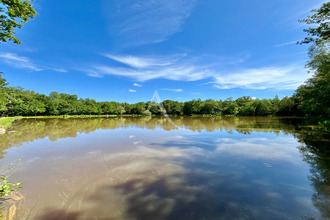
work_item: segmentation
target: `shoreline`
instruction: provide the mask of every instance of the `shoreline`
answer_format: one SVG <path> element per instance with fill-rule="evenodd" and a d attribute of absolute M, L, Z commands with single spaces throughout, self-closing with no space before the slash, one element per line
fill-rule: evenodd
<path fill-rule="evenodd" d="M 112 117 L 110 118 L 121 117 L 154 117 L 165 116 L 163 115 L 152 115 L 132 114 L 125 114 L 121 115 L 68 115 L 46 116 L 16 116 L 4 117 L 0 117 L 0 128 L 3 127 L 7 127 L 13 122 L 18 119 L 48 119 L 52 118 L 56 119 L 57 118 L 61 119 L 74 118 L 107 118 Z M 300 116 L 275 116 L 271 115 L 265 116 L 255 116 L 233 115 L 208 115 L 206 114 L 202 115 L 196 114 L 192 114 L 194 115 L 167 115 L 170 117 L 216 117 L 214 118 L 221 117 L 266 117 L 273 118 L 271 117 L 282 118 L 291 118 L 304 119 L 308 119 L 308 118 Z"/>

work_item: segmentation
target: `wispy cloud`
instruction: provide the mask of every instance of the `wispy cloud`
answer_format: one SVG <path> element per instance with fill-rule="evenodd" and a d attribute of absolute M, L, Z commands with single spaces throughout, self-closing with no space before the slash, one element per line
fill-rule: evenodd
<path fill-rule="evenodd" d="M 100 77 L 103 75 L 111 75 L 124 76 L 136 79 L 137 81 L 141 82 L 154 79 L 161 78 L 173 80 L 190 81 L 194 81 L 207 78 L 211 76 L 211 75 L 204 65 L 196 66 L 185 60 L 186 54 L 180 54 L 182 55 L 177 55 L 150 57 L 146 58 L 144 57 L 130 56 L 116 56 L 114 60 L 127 66 L 123 67 L 117 66 L 98 65 L 94 65 L 90 68 L 85 70 L 89 76 Z M 130 59 L 134 57 L 133 61 Z"/>
<path fill-rule="evenodd" d="M 177 60 L 179 56 L 183 56 L 181 55 L 176 55 L 169 57 L 164 57 L 154 58 L 131 56 L 132 55 L 124 56 L 108 54 L 103 54 L 104 56 L 123 64 L 124 64 L 131 67 L 138 68 L 150 68 L 160 66 L 167 66 L 171 64 Z"/>
<path fill-rule="evenodd" d="M 166 88 L 162 88 L 164 89 L 160 89 L 162 90 L 176 92 L 181 92 L 184 90 L 182 89 L 174 89 Z"/>
<path fill-rule="evenodd" d="M 292 41 L 288 42 L 275 45 L 274 47 L 280 47 L 294 44 L 297 44 L 298 40 L 296 41 Z"/>
<path fill-rule="evenodd" d="M 18 55 L 19 54 L 13 53 L 0 53 L 0 58 L 3 58 L 1 61 L 7 64 L 12 67 L 20 69 L 28 69 L 34 71 L 52 70 L 52 71 L 65 73 L 68 72 L 66 69 L 56 67 L 52 66 L 44 66 L 38 65 L 36 64 L 27 57 Z"/>
<path fill-rule="evenodd" d="M 137 83 L 133 83 L 133 86 L 140 87 L 142 87 L 142 85 Z"/>
<path fill-rule="evenodd" d="M 202 59 L 198 57 L 189 58 L 185 55 L 177 56 L 173 60 L 173 56 L 157 57 L 153 58 L 149 56 L 148 62 L 144 62 L 146 58 L 135 56 L 134 62 L 130 62 L 128 58 L 133 56 L 119 56 L 122 58 L 115 60 L 126 66 L 114 65 L 111 66 L 102 64 L 93 65 L 85 69 L 89 76 L 97 77 L 101 77 L 105 75 L 114 75 L 126 77 L 134 79 L 140 82 L 156 79 L 165 79 L 179 81 L 195 81 L 209 79 L 209 82 L 204 84 L 212 84 L 215 88 L 224 89 L 240 88 L 251 89 L 266 89 L 289 90 L 295 89 L 306 80 L 308 76 L 303 64 L 299 65 L 277 66 L 273 66 L 254 68 L 242 68 L 238 69 L 237 65 L 243 66 L 245 64 L 240 62 L 233 63 L 227 62 L 221 57 L 221 62 L 227 65 L 222 65 L 215 61 L 209 61 L 209 59 Z M 169 91 L 180 92 L 180 89 L 164 89 Z M 143 60 L 143 66 L 141 63 L 137 64 L 137 60 Z M 171 62 L 164 63 L 163 60 L 171 60 Z"/>
<path fill-rule="evenodd" d="M 136 90 L 130 89 L 127 91 L 134 93 L 136 92 Z"/>
<path fill-rule="evenodd" d="M 304 82 L 307 78 L 306 70 L 302 67 L 295 65 L 291 66 L 277 67 L 265 67 L 253 69 L 244 69 L 240 71 L 232 72 L 215 76 L 213 81 L 214 87 L 221 89 L 243 88 L 248 89 L 275 89 L 282 90 L 291 89 L 295 89 Z"/>
<path fill-rule="evenodd" d="M 234 155 L 238 155 L 250 158 L 255 158 L 271 160 L 287 160 L 293 162 L 297 161 L 292 158 L 296 158 L 299 153 L 296 150 L 294 146 L 296 146 L 296 142 L 293 137 L 288 137 L 279 137 L 275 139 L 261 138 L 245 138 L 241 139 L 225 138 L 219 138 L 216 142 L 218 143 L 216 152 L 225 152 Z"/>
<path fill-rule="evenodd" d="M 34 64 L 29 58 L 22 56 L 20 56 L 14 53 L 0 53 L 0 58 L 3 58 L 3 62 L 4 62 L 11 66 L 15 68 L 24 69 L 29 69 L 35 71 L 42 71 L 43 69 Z"/>
<path fill-rule="evenodd" d="M 97 74 L 89 74 L 89 76 L 95 76 L 99 77 L 103 75 L 111 75 L 124 76 L 136 79 L 136 80 L 141 82 L 149 80 L 161 78 L 165 79 L 183 81 L 194 81 L 204 79 L 210 77 L 212 74 L 207 70 L 197 66 L 181 65 L 169 66 L 165 68 L 149 69 L 129 69 L 125 68 L 111 67 L 103 65 L 94 65 L 93 68 Z"/>
<path fill-rule="evenodd" d="M 65 69 L 59 68 L 50 68 L 53 70 L 57 72 L 62 72 L 64 73 L 69 72 Z"/>
<path fill-rule="evenodd" d="M 130 44 L 134 46 L 165 41 L 172 35 L 180 30 L 185 21 L 190 15 L 195 5 L 197 0 L 168 0 L 164 1 L 146 0 L 140 0 L 138 1 L 133 0 L 121 1 L 117 4 L 117 10 L 114 14 L 113 10 L 109 16 L 112 27 L 124 42 L 126 44 Z"/>

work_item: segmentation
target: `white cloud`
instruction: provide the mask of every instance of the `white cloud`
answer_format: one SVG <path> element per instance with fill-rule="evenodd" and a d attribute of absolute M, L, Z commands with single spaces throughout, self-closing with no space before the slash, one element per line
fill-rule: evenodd
<path fill-rule="evenodd" d="M 15 68 L 24 69 L 29 69 L 35 71 L 42 71 L 43 69 L 37 66 L 31 62 L 29 58 L 17 55 L 18 54 L 12 53 L 0 53 L 0 58 L 3 58 L 3 61 L 11 66 Z"/>
<path fill-rule="evenodd" d="M 297 44 L 298 41 L 296 40 L 297 41 L 292 41 L 288 42 L 275 45 L 274 47 L 280 47 L 294 44 Z"/>
<path fill-rule="evenodd" d="M 182 89 L 174 89 L 166 88 L 162 88 L 164 89 L 160 89 L 162 90 L 176 92 L 181 92 L 184 90 Z"/>
<path fill-rule="evenodd" d="M 231 72 L 224 74 L 214 76 L 214 87 L 221 89 L 243 88 L 246 89 L 275 89 L 282 90 L 291 89 L 295 89 L 305 81 L 308 77 L 306 71 L 303 67 L 295 66 L 285 66 L 283 67 L 265 67 L 253 69 L 244 69 L 240 71 Z"/>
<path fill-rule="evenodd" d="M 150 68 L 160 66 L 166 66 L 171 64 L 177 60 L 180 55 L 176 56 L 168 57 L 157 58 L 130 56 L 132 55 L 124 56 L 114 55 L 108 54 L 104 54 L 104 56 L 105 56 L 120 63 L 124 64 L 131 67 L 138 68 Z"/>
<path fill-rule="evenodd" d="M 298 64 L 287 66 L 272 66 L 256 68 L 245 68 L 237 69 L 238 65 L 244 65 L 241 63 L 233 63 L 229 62 L 223 58 L 219 60 L 213 60 L 208 57 L 189 57 L 185 54 L 174 55 L 159 57 L 154 57 L 148 56 L 148 58 L 135 56 L 126 56 L 122 55 L 113 57 L 118 62 L 126 66 L 114 65 L 110 66 L 102 64 L 94 65 L 84 70 L 89 76 L 97 77 L 101 77 L 105 75 L 113 75 L 131 78 L 140 82 L 155 79 L 165 79 L 179 81 L 195 81 L 209 79 L 209 82 L 203 85 L 210 84 L 216 88 L 223 89 L 243 88 L 246 89 L 266 89 L 289 90 L 295 89 L 305 81 L 308 77 L 307 72 L 304 68 L 304 64 L 298 65 Z M 179 92 L 181 89 L 166 89 L 172 91 Z M 141 85 L 137 83 L 133 86 Z"/>
<path fill-rule="evenodd" d="M 132 92 L 136 92 L 136 90 L 130 89 L 127 91 L 134 93 Z"/>
<path fill-rule="evenodd" d="M 33 63 L 28 57 L 20 56 L 15 53 L 0 53 L 0 58 L 4 58 L 3 59 L 2 61 L 6 63 L 10 66 L 15 68 L 24 69 L 29 69 L 35 71 L 52 70 L 58 72 L 64 72 L 62 73 L 69 72 L 65 69 L 56 67 L 48 66 L 42 66 L 42 67 Z"/>
<path fill-rule="evenodd" d="M 165 41 L 172 35 L 180 30 L 185 21 L 190 15 L 195 5 L 197 0 L 168 0 L 164 1 L 146 0 L 140 0 L 138 1 L 132 0 L 120 1 L 116 6 L 117 12 L 112 11 L 109 17 L 111 22 L 112 30 L 120 36 L 124 44 L 130 44 L 134 46 Z"/>
<path fill-rule="evenodd" d="M 202 67 L 193 66 L 185 65 L 172 65 L 167 67 L 151 69 L 135 69 L 127 68 L 111 67 L 103 65 L 95 65 L 93 67 L 94 71 L 98 73 L 97 76 L 102 75 L 113 75 L 130 77 L 135 79 L 141 82 L 154 79 L 161 78 L 173 80 L 186 81 L 194 81 L 203 79 L 207 78 L 212 75 L 208 70 L 202 69 Z"/>
<path fill-rule="evenodd" d="M 140 87 L 142 87 L 142 85 L 137 83 L 133 83 L 133 86 Z"/>
<path fill-rule="evenodd" d="M 66 70 L 61 68 L 53 68 L 51 69 L 57 72 L 61 72 L 65 73 L 69 71 Z"/>
<path fill-rule="evenodd" d="M 219 152 L 225 152 L 229 153 L 233 155 L 239 155 L 251 158 L 254 158 L 270 160 L 286 160 L 291 162 L 300 161 L 295 159 L 299 154 L 296 148 L 296 144 L 297 144 L 296 140 L 292 137 L 279 137 L 275 139 L 263 138 L 246 138 L 242 139 L 222 138 L 218 139 L 217 150 Z"/>

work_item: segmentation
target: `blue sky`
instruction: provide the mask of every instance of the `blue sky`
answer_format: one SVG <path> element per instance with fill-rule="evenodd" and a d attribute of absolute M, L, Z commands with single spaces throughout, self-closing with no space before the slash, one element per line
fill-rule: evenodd
<path fill-rule="evenodd" d="M 99 101 L 137 102 L 150 100 L 156 89 L 162 99 L 185 101 L 197 98 L 206 99 L 210 98 L 218 100 L 230 97 L 237 98 L 243 96 L 262 98 L 273 98 L 277 93 L 280 97 L 293 94 L 294 90 L 309 77 L 304 66 L 308 58 L 306 45 L 296 45 L 297 41 L 305 38 L 304 25 L 297 21 L 309 15 L 311 9 L 320 7 L 326 1 L 316 0 L 274 0 L 270 1 L 258 0 L 238 0 L 232 1 L 210 0 L 123 0 L 101 1 L 61 0 L 53 1 L 37 0 L 33 3 L 39 14 L 21 29 L 17 31 L 17 37 L 22 41 L 22 45 L 16 45 L 11 42 L 0 44 L 0 69 L 11 86 L 18 86 L 44 94 L 48 94 L 52 91 L 77 95 L 82 98 L 93 98 Z"/>

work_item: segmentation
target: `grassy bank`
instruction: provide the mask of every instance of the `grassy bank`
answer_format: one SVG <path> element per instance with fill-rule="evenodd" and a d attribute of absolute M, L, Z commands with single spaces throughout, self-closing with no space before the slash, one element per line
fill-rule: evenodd
<path fill-rule="evenodd" d="M 9 126 L 13 121 L 17 119 L 28 118 L 37 119 L 60 118 L 97 118 L 116 117 L 120 117 L 121 115 L 59 115 L 57 116 L 22 116 L 8 117 L 4 117 L 0 118 L 0 126 L 5 128 Z M 132 117 L 143 116 L 141 115 L 126 114 L 121 116 L 124 117 Z"/>
<path fill-rule="evenodd" d="M 119 115 L 59 115 L 57 116 L 22 116 L 22 118 L 90 118 L 107 117 L 116 117 Z"/>
<path fill-rule="evenodd" d="M 0 118 L 0 127 L 4 127 L 5 128 L 9 126 L 14 120 L 22 118 L 23 117 L 17 116 L 15 117 L 6 117 Z"/>
<path fill-rule="evenodd" d="M 44 119 L 51 118 L 98 118 L 115 117 L 133 117 L 142 116 L 144 115 L 130 114 L 125 114 L 121 115 L 67 115 L 49 116 L 22 116 L 19 118 L 46 118 Z"/>

